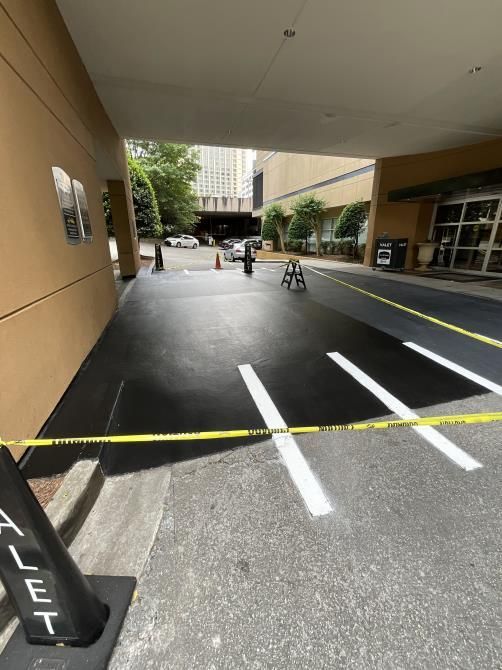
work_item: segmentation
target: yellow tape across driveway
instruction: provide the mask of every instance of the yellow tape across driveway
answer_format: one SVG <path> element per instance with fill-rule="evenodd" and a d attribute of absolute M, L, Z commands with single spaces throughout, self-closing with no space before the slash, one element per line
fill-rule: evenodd
<path fill-rule="evenodd" d="M 317 426 L 245 429 L 183 433 L 147 434 L 56 438 L 40 438 L 20 440 L 0 441 L 0 446 L 45 447 L 95 444 L 100 443 L 112 444 L 165 442 L 176 441 L 209 440 L 214 439 L 265 436 L 277 434 L 300 434 L 351 431 L 361 431 L 377 429 L 407 428 L 421 426 L 458 426 L 463 425 L 489 423 L 502 421 L 502 411 L 492 413 L 479 413 L 425 417 L 409 420 L 382 421 L 361 423 Z"/>
<path fill-rule="evenodd" d="M 310 271 L 329 279 L 340 285 L 346 287 L 391 306 L 433 323 L 440 326 L 497 348 L 502 349 L 502 342 L 493 339 L 467 330 L 453 324 L 448 323 L 441 320 L 405 306 L 382 297 L 353 285 L 331 276 L 317 270 L 308 265 L 303 266 Z"/>

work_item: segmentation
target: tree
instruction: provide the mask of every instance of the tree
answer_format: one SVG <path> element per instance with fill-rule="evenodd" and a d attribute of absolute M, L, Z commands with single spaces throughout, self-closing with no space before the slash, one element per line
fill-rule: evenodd
<path fill-rule="evenodd" d="M 106 227 L 108 235 L 113 237 L 115 234 L 112 221 L 110 200 L 109 193 L 105 191 L 102 195 L 104 212 L 105 216 Z"/>
<path fill-rule="evenodd" d="M 183 144 L 169 144 L 151 141 L 129 141 L 128 145 L 131 155 L 138 161 L 150 180 L 156 195 L 163 229 L 167 234 L 186 233 L 193 232 L 196 225 L 196 219 L 195 212 L 198 208 L 198 201 L 192 185 L 200 168 L 196 149 Z"/>
<path fill-rule="evenodd" d="M 365 227 L 367 218 L 366 210 L 362 201 L 356 201 L 346 205 L 341 214 L 336 225 L 335 233 L 338 238 L 352 238 L 354 241 L 354 256 L 357 256 L 358 242 L 359 236 L 363 231 Z"/>
<path fill-rule="evenodd" d="M 163 234 L 157 201 L 153 187 L 147 175 L 137 160 L 129 156 L 128 163 L 136 222 L 138 237 L 159 237 Z"/>
<path fill-rule="evenodd" d="M 290 237 L 291 235 L 291 226 L 294 222 L 296 226 L 303 225 L 304 229 L 308 231 L 306 237 L 314 231 L 316 244 L 316 255 L 320 256 L 320 248 L 322 232 L 322 225 L 321 214 L 325 209 L 326 205 L 325 201 L 313 194 L 306 194 L 300 196 L 292 203 L 291 208 L 293 212 L 293 219 L 290 228 Z M 296 239 L 300 239 L 298 236 Z"/>
<path fill-rule="evenodd" d="M 128 161 L 129 172 L 138 237 L 158 237 L 162 235 L 162 227 L 156 197 L 151 183 L 146 174 L 138 162 L 129 156 Z M 103 193 L 103 204 L 108 235 L 113 236 L 115 233 L 113 224 L 109 193 Z"/>
<path fill-rule="evenodd" d="M 262 238 L 266 240 L 269 239 L 275 241 L 279 238 L 282 253 L 285 253 L 285 243 L 284 239 L 285 235 L 284 230 L 284 223 L 285 211 L 281 204 L 273 203 L 265 207 L 264 212 L 264 220 L 262 228 Z"/>
<path fill-rule="evenodd" d="M 292 240 L 300 240 L 302 241 L 309 237 L 312 232 L 312 228 L 309 227 L 305 221 L 299 218 L 295 214 L 293 216 L 288 229 L 288 238 Z"/>
<path fill-rule="evenodd" d="M 274 224 L 269 221 L 264 220 L 261 230 L 261 236 L 263 240 L 268 240 L 276 242 L 278 238 L 278 234 L 277 229 Z"/>

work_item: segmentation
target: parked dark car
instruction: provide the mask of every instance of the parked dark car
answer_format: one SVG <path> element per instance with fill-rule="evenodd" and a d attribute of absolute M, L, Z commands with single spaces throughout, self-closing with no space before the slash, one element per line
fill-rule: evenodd
<path fill-rule="evenodd" d="M 219 244 L 219 248 L 224 250 L 225 249 L 231 248 L 233 245 L 241 242 L 241 238 L 229 238 L 224 240 Z"/>
<path fill-rule="evenodd" d="M 262 249 L 262 237 L 260 236 L 251 236 L 247 238 L 247 242 L 251 241 L 254 248 L 257 249 Z"/>

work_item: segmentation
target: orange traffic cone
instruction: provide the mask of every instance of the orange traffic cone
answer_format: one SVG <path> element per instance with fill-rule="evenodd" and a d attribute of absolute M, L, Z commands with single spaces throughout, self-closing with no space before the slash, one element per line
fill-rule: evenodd
<path fill-rule="evenodd" d="M 219 270 L 223 269 L 221 267 L 220 259 L 218 251 L 216 254 L 215 269 Z"/>

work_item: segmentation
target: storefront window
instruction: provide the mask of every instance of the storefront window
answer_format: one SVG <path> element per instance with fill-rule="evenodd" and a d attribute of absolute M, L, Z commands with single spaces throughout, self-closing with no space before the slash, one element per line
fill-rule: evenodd
<path fill-rule="evenodd" d="M 463 203 L 458 203 L 454 204 L 440 205 L 437 208 L 435 223 L 439 224 L 444 223 L 452 223 L 460 221 L 463 209 Z"/>
<path fill-rule="evenodd" d="M 335 231 L 337 220 L 337 218 L 330 218 L 322 220 L 322 241 L 331 241 L 335 239 Z"/>
<path fill-rule="evenodd" d="M 440 204 L 437 208 L 432 235 L 432 239 L 440 245 L 435 251 L 432 265 L 466 271 L 479 272 L 501 272 L 502 252 L 502 219 L 498 223 L 496 219 L 502 217 L 501 199 L 497 198 L 470 200 L 462 202 Z"/>
<path fill-rule="evenodd" d="M 498 227 L 495 236 L 492 249 L 502 249 L 502 221 L 498 223 Z"/>
<path fill-rule="evenodd" d="M 486 270 L 489 272 L 497 272 L 502 273 L 502 248 L 498 248 L 500 249 L 495 249 L 491 252 Z"/>
<path fill-rule="evenodd" d="M 468 202 L 466 205 L 463 221 L 470 222 L 475 222 L 494 221 L 500 199 L 490 199 L 492 200 L 487 200 Z"/>
<path fill-rule="evenodd" d="M 443 245 L 450 246 L 454 246 L 456 238 L 458 229 L 458 225 L 454 226 L 439 226 L 435 227 L 433 234 L 433 241 L 439 242 Z"/>
<path fill-rule="evenodd" d="M 455 243 L 459 226 L 457 225 L 443 225 L 434 227 L 433 237 L 433 241 L 440 243 L 440 247 L 434 251 L 433 265 L 444 267 L 449 267 L 450 265 L 453 251 L 453 247 Z"/>
<path fill-rule="evenodd" d="M 457 249 L 453 266 L 455 269 L 459 269 L 475 271 L 481 271 L 486 255 L 486 251 L 478 249 Z"/>
<path fill-rule="evenodd" d="M 492 223 L 479 223 L 481 224 L 466 225 L 462 225 L 460 229 L 460 234 L 458 244 L 459 247 L 475 247 L 482 246 L 486 248 L 489 242 L 493 225 Z"/>

